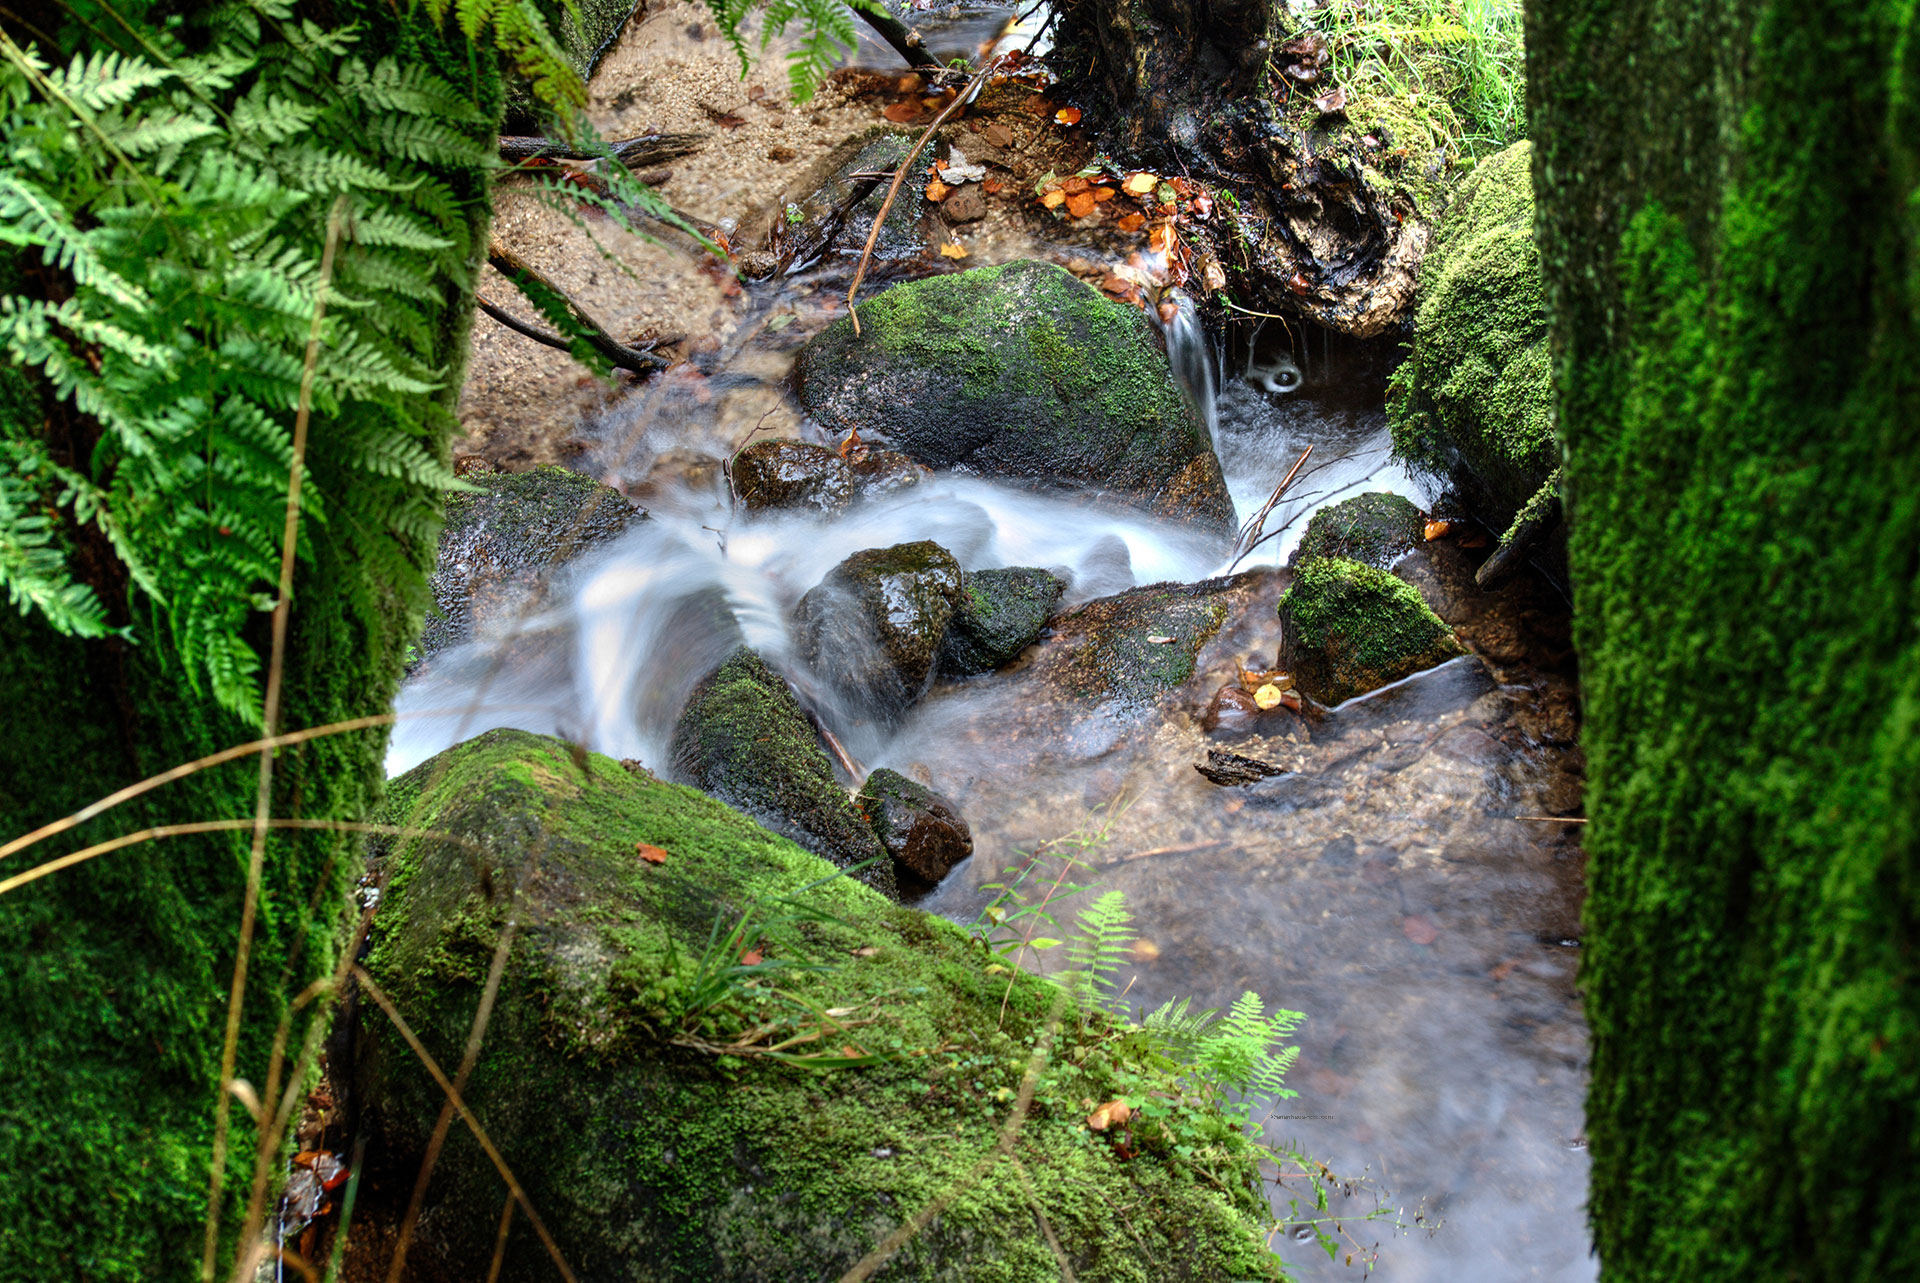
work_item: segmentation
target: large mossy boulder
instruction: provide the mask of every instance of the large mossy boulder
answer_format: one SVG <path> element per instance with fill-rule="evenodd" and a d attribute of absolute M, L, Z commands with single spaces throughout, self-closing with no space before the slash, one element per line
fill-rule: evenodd
<path fill-rule="evenodd" d="M 962 573 L 954 556 L 934 542 L 924 540 L 854 553 L 839 564 L 798 602 L 793 617 L 796 645 L 812 671 L 835 689 L 859 715 L 890 724 L 923 696 L 932 683 L 941 644 L 961 595 Z"/>
<path fill-rule="evenodd" d="M 1136 507 L 1226 533 L 1233 525 L 1233 507 L 1208 434 L 1186 407 L 1142 313 L 1109 300 L 1056 265 L 1021 261 L 909 282 L 859 304 L 860 336 L 843 320 L 810 341 L 795 366 L 801 401 L 826 431 L 840 433 L 855 429 L 936 469 L 953 469 L 1036 488 L 1094 488 L 1110 492 Z"/>
<path fill-rule="evenodd" d="M 1534 202 L 1530 169 L 1531 143 L 1520 142 L 1479 163 L 1442 220 L 1421 268 L 1411 353 L 1393 377 L 1388 407 L 1396 453 L 1425 473 L 1451 483 L 1482 523 L 1503 531 L 1561 463 L 1553 424 L 1545 299 L 1539 257 L 1533 242 Z"/>
<path fill-rule="evenodd" d="M 481 489 L 448 495 L 435 570 L 430 581 L 437 611 L 428 618 L 416 650 L 416 663 L 460 643 L 506 629 L 540 608 L 553 573 L 568 561 L 615 538 L 647 516 L 620 493 L 581 474 L 548 465 L 525 472 L 486 474 L 469 478 Z"/>
<path fill-rule="evenodd" d="M 1384 570 L 1423 541 L 1423 514 L 1408 500 L 1397 494 L 1378 492 L 1359 495 L 1316 511 L 1289 563 L 1296 566 L 1316 557 L 1342 557 Z"/>
<path fill-rule="evenodd" d="M 1327 557 L 1303 562 L 1277 608 L 1283 627 L 1281 665 L 1292 672 L 1299 688 L 1321 704 L 1335 705 L 1465 653 L 1452 629 L 1436 616 L 1410 584 L 1381 569 L 1348 559 Z"/>
<path fill-rule="evenodd" d="M 1024 567 L 979 570 L 967 573 L 940 654 L 940 671 L 944 676 L 965 677 L 993 671 L 1017 657 L 1025 648 L 1039 638 L 1065 590 L 1066 584 L 1047 570 Z"/>
<path fill-rule="evenodd" d="M 513 930 L 492 1013 L 462 1096 L 579 1279 L 714 1283 L 836 1279 L 895 1236 L 882 1278 L 1019 1282 L 1062 1277 L 1061 1253 L 1086 1283 L 1278 1280 L 1279 1264 L 1263 1246 L 1268 1217 L 1251 1148 L 1236 1138 L 1187 1157 L 1158 1152 L 1138 1129 L 1132 1157 L 1086 1126 L 1087 1102 L 1112 1100 L 1121 1090 L 1100 1019 L 1083 1026 L 1048 980 L 988 972 L 989 956 L 957 925 L 895 904 L 712 799 L 546 737 L 499 729 L 448 750 L 397 781 L 385 819 L 418 831 L 392 848 L 367 971 L 440 1066 L 459 1066 L 503 931 Z M 362 997 L 353 1070 L 371 1163 L 355 1224 L 397 1222 L 445 1098 L 386 1017 Z M 456 1122 L 434 1168 L 408 1258 L 409 1277 L 431 1283 L 487 1276 L 506 1188 L 467 1126 Z M 788 1049 L 845 1058 L 850 1067 L 811 1070 L 727 1046 L 771 1044 L 786 1018 L 840 1022 L 830 1037 Z M 727 933 L 749 913 L 769 930 L 746 938 L 767 973 L 734 968 L 717 998 L 703 997 L 702 960 L 718 925 L 727 969 L 737 962 Z M 527 1216 L 509 1225 L 502 1278 L 540 1281 L 558 1276 Z"/>
<path fill-rule="evenodd" d="M 864 866 L 856 876 L 889 895 L 894 893 L 893 870 L 874 834 L 834 775 L 833 767 L 790 686 L 750 648 L 740 647 L 694 687 L 672 734 L 669 751 L 674 775 L 841 867 Z"/>

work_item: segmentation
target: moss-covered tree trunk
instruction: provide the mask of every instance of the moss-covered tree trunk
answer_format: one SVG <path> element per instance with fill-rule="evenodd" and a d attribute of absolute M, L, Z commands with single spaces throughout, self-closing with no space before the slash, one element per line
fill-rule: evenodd
<path fill-rule="evenodd" d="M 1540 249 L 1550 294 L 1589 760 L 1591 893 L 1584 978 L 1593 1037 L 1591 1214 L 1605 1277 L 1622 1281 L 1919 1278 L 1920 976 L 1920 438 L 1920 29 L 1910 4 L 1543 0 L 1528 7 Z"/>
<path fill-rule="evenodd" d="M 0 1280 L 145 1280 L 198 1278 L 207 1216 L 219 1071 L 251 841 L 245 831 L 147 841 L 39 879 L 0 896 Z M 0 842 L 10 840 L 144 777 L 257 737 L 259 732 L 192 691 L 164 620 L 124 591 L 124 571 L 83 537 L 75 567 L 99 591 L 132 640 L 84 642 L 54 633 L 39 619 L 0 608 L 0 696 L 8 715 L 0 746 Z M 294 591 L 280 727 L 291 731 L 387 712 L 421 614 L 432 542 L 340 519 L 319 525 L 310 518 Z M 289 1055 L 298 1053 L 308 1022 L 329 1012 L 324 1000 L 292 1013 L 292 998 L 338 961 L 347 891 L 360 866 L 357 834 L 279 832 L 268 839 L 237 1073 L 264 1095 L 272 1041 L 283 1016 L 292 1015 Z M 0 879 L 93 843 L 153 826 L 253 816 L 260 760 L 251 756 L 177 781 L 0 862 Z M 383 788 L 384 727 L 310 741 L 279 753 L 273 775 L 273 816 L 360 821 Z M 470 270 L 418 309 L 423 358 L 446 373 L 442 387 L 412 404 L 444 460 L 472 312 L 471 286 L 490 211 L 483 171 L 441 168 L 466 230 Z M 412 6 L 371 1 L 312 7 L 308 17 L 364 24 L 354 53 L 434 66 L 496 121 L 501 107 L 500 75 L 450 26 L 441 34 Z M 0 366 L 0 409 L 9 429 L 39 433 L 58 457 L 89 437 L 86 421 L 20 368 Z M 351 431 L 374 423 L 350 406 L 335 417 L 316 413 L 306 465 L 321 492 L 386 485 L 393 510 L 422 497 L 405 479 L 371 478 L 343 458 Z M 251 1118 L 233 1108 L 222 1259 L 230 1262 L 256 1143 Z M 0 261 L 5 276 L 58 290 L 58 272 L 16 255 Z M 67 57 L 109 43 L 106 24 L 72 27 Z M 373 576 L 368 565 L 396 560 L 380 542 L 396 542 L 413 573 L 403 582 Z M 368 139 L 360 158 L 381 165 L 380 145 Z M 252 640 L 265 660 L 266 615 Z M 159 16 L 133 3 L 133 19 Z"/>

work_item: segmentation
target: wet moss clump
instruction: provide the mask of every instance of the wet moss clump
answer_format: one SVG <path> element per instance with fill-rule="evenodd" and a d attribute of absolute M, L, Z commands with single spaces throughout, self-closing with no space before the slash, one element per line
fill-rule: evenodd
<path fill-rule="evenodd" d="M 941 648 L 940 671 L 945 676 L 962 677 L 991 672 L 1014 659 L 1041 635 L 1067 585 L 1048 571 L 1032 568 L 1005 568 L 974 571 L 965 575 L 962 590 Z"/>
<path fill-rule="evenodd" d="M 887 894 L 894 894 L 892 867 L 867 823 L 851 803 L 800 704 L 785 681 L 744 645 L 695 686 L 674 729 L 669 751 L 674 775 L 841 867 L 865 866 L 856 876 Z"/>
<path fill-rule="evenodd" d="M 1341 558 L 1321 558 L 1302 563 L 1278 608 L 1284 631 L 1281 663 L 1294 674 L 1298 686 L 1319 703 L 1335 705 L 1465 653 L 1450 627 L 1437 618 L 1412 586 L 1381 569 Z"/>
<path fill-rule="evenodd" d="M 1451 484 L 1489 529 L 1503 530 L 1561 462 L 1553 424 L 1545 300 L 1538 254 L 1534 248 L 1531 144 L 1522 141 L 1480 163 L 1441 222 L 1421 268 L 1412 350 L 1391 381 L 1388 406 L 1395 452 L 1421 472 Z"/>
<path fill-rule="evenodd" d="M 516 923 L 497 1000 L 465 1096 L 579 1278 L 730 1281 L 838 1278 L 914 1217 L 922 1218 L 884 1269 L 886 1278 L 1051 1283 L 1062 1276 L 1057 1248 L 1088 1283 L 1278 1280 L 1252 1149 L 1239 1139 L 1182 1157 L 1145 1148 L 1129 1160 L 1085 1125 L 1087 1101 L 1113 1098 L 1115 1073 L 1053 984 L 1029 974 L 988 974 L 992 957 L 955 924 L 892 903 L 716 801 L 543 736 L 493 730 L 420 766 L 414 806 L 382 817 L 426 831 L 395 846 L 368 969 L 441 1065 L 458 1065 L 503 925 Z M 376 1164 L 360 1194 L 372 1221 L 397 1217 L 444 1098 L 375 1006 L 362 1000 L 355 1076 Z M 469 1131 L 456 1125 L 437 1164 L 407 1264 L 429 1283 L 485 1276 L 500 1221 L 501 1181 Z M 832 1038 L 793 1049 L 875 1059 L 861 1067 L 813 1072 L 756 1056 L 712 1052 L 780 1012 L 772 988 L 841 1022 Z M 759 943 L 768 982 L 700 1006 L 693 984 L 715 923 L 727 930 L 751 907 L 790 920 Z M 555 1273 L 525 1216 L 513 1220 L 502 1277 L 544 1280 Z M 637 857 L 637 843 L 665 853 L 658 864 Z"/>
<path fill-rule="evenodd" d="M 1047 681 L 1065 695 L 1130 712 L 1148 708 L 1164 693 L 1178 688 L 1192 676 L 1199 651 L 1225 623 L 1230 597 L 1258 571 L 1238 576 L 1199 581 L 1191 584 L 1155 584 L 1086 603 L 1058 619 L 1059 630 L 1070 638 L 1044 660 Z"/>
<path fill-rule="evenodd" d="M 1315 511 L 1290 563 L 1296 565 L 1318 557 L 1343 557 L 1385 570 L 1423 540 L 1423 516 L 1419 509 L 1401 495 L 1370 492 Z"/>
<path fill-rule="evenodd" d="M 1101 488 L 1150 511 L 1225 532 L 1232 527 L 1233 508 L 1207 433 L 1186 407 L 1142 313 L 1111 301 L 1058 266 L 1031 260 L 907 282 L 859 304 L 861 337 L 843 320 L 811 340 L 795 367 L 802 403 L 829 432 L 860 431 L 934 468 L 962 470 L 1037 487 Z"/>

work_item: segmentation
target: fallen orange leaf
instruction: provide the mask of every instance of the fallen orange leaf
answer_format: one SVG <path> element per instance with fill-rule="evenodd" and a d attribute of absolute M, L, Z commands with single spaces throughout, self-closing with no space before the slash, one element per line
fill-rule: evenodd
<path fill-rule="evenodd" d="M 954 189 L 942 181 L 936 178 L 929 181 L 926 191 L 926 200 L 937 203 L 943 201 Z"/>
<path fill-rule="evenodd" d="M 1261 686 L 1254 691 L 1254 701 L 1261 710 L 1269 710 L 1280 705 L 1283 701 L 1284 695 L 1278 686 L 1271 684 Z"/>
<path fill-rule="evenodd" d="M 1132 1111 L 1123 1099 L 1116 1099 L 1100 1106 L 1091 1112 L 1087 1119 L 1087 1126 L 1093 1131 L 1105 1131 L 1113 1126 L 1127 1123 L 1131 1116 Z"/>
<path fill-rule="evenodd" d="M 1003 184 L 996 178 L 988 178 L 982 182 L 983 191 L 989 194 L 996 194 L 1002 190 Z"/>
<path fill-rule="evenodd" d="M 1088 191 L 1092 185 L 1089 179 L 1081 175 L 1073 175 L 1064 180 L 1061 185 L 1061 189 L 1069 196 Z"/>
<path fill-rule="evenodd" d="M 952 242 L 947 242 L 940 245 L 939 251 L 942 256 L 954 259 L 962 259 L 968 256 L 968 250 L 960 244 Z"/>
<path fill-rule="evenodd" d="M 882 114 L 886 119 L 895 123 L 903 123 L 913 120 L 921 114 L 920 104 L 908 98 L 883 109 Z"/>
<path fill-rule="evenodd" d="M 1431 541 L 1444 537 L 1451 532 L 1451 523 L 1444 520 L 1431 520 L 1424 524 L 1424 540 Z"/>
<path fill-rule="evenodd" d="M 740 965 L 747 966 L 759 965 L 764 959 L 761 949 L 755 948 L 742 953 L 740 957 Z"/>
<path fill-rule="evenodd" d="M 1041 198 L 1040 202 L 1046 209 L 1054 209 L 1064 204 L 1067 199 L 1066 193 L 1058 189 L 1047 191 Z"/>
<path fill-rule="evenodd" d="M 1078 125 L 1083 115 L 1080 109 L 1073 107 L 1067 107 L 1056 111 L 1054 118 L 1057 123 L 1068 126 Z"/>
<path fill-rule="evenodd" d="M 635 847 L 636 853 L 646 862 L 657 865 L 663 864 L 667 861 L 669 853 L 662 848 L 645 842 L 636 842 Z"/>
<path fill-rule="evenodd" d="M 1138 172 L 1129 176 L 1124 185 L 1124 189 L 1129 195 L 1142 196 L 1151 192 L 1157 187 L 1159 180 L 1157 176 L 1147 172 Z"/>
<path fill-rule="evenodd" d="M 1097 202 L 1103 203 L 1114 199 L 1117 194 L 1114 188 L 1106 186 L 1100 186 L 1093 189 L 1093 194 Z"/>
<path fill-rule="evenodd" d="M 1153 225 L 1149 231 L 1149 249 L 1155 252 L 1164 253 L 1170 249 L 1173 241 L 1173 231 L 1169 223 L 1161 222 Z"/>
<path fill-rule="evenodd" d="M 1145 215 L 1135 212 L 1124 216 L 1116 223 L 1119 230 L 1126 232 L 1138 232 L 1145 224 Z"/>
<path fill-rule="evenodd" d="M 1066 204 L 1069 215 L 1077 219 L 1086 217 L 1094 211 L 1097 202 L 1095 197 L 1091 191 L 1083 191 L 1068 197 Z"/>

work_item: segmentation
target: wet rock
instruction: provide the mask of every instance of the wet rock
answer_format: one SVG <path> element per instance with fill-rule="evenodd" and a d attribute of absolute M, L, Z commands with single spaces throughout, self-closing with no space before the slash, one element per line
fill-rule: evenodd
<path fill-rule="evenodd" d="M 844 320 L 810 340 L 795 369 L 803 405 L 830 433 L 853 427 L 935 469 L 956 469 L 1043 489 L 1100 486 L 1131 505 L 1226 533 L 1233 527 L 1232 505 L 1207 433 L 1186 408 L 1142 313 L 1110 301 L 1058 266 L 1022 261 L 906 283 L 859 304 L 862 337 Z"/>
<path fill-rule="evenodd" d="M 794 204 L 799 222 L 776 221 L 772 238 L 781 264 L 805 266 L 827 254 L 850 263 L 859 257 L 884 200 L 888 178 L 914 147 L 915 137 L 880 126 L 867 135 L 844 144 L 825 164 L 818 186 Z M 931 253 L 926 216 L 929 154 L 910 170 L 886 218 L 874 248 L 873 275 L 882 275 L 922 259 Z"/>
<path fill-rule="evenodd" d="M 1420 271 L 1420 294 L 1411 353 L 1389 392 L 1389 410 L 1396 452 L 1419 470 L 1453 485 L 1478 520 L 1492 530 L 1505 530 L 1559 466 L 1561 453 L 1553 426 L 1544 289 L 1532 232 L 1531 143 L 1520 142 L 1479 163 L 1442 220 Z M 1563 558 L 1564 536 L 1556 546 Z"/>
<path fill-rule="evenodd" d="M 1099 597 L 1113 596 L 1135 585 L 1135 578 L 1131 560 L 1131 552 L 1125 540 L 1110 532 L 1093 542 L 1072 572 L 1072 585 L 1078 594 Z"/>
<path fill-rule="evenodd" d="M 459 1065 L 491 964 L 510 920 L 514 928 L 490 1020 L 463 1094 L 564 1256 L 587 1279 L 838 1279 L 875 1248 L 907 1213 L 951 1192 L 955 1174 L 991 1165 L 1002 1129 L 973 1125 L 919 1143 L 951 1080 L 937 1056 L 883 1054 L 887 1048 L 981 1047 L 1013 1068 L 985 1066 L 985 1090 L 1018 1089 L 1027 1050 L 1055 1009 L 1049 980 L 1025 973 L 988 977 L 964 928 L 891 902 L 717 801 L 545 736 L 496 729 L 445 752 L 394 782 L 383 820 L 423 827 L 393 847 L 367 971 L 437 1062 Z M 1043 1227 L 1024 1209 L 1026 1194 L 955 1199 L 911 1243 L 904 1278 L 989 1278 L 1009 1260 L 1054 1262 L 1048 1227 L 1083 1278 L 1273 1279 L 1258 1217 L 1237 1191 L 1258 1179 L 1251 1151 L 1221 1160 L 1220 1189 L 1153 1153 L 1125 1156 L 1059 1129 L 1028 1128 L 1033 1195 L 1049 1207 L 1099 1209 Z M 362 992 L 352 1058 L 340 1060 L 371 1141 L 359 1205 L 378 1225 L 399 1223 L 444 1098 L 392 1024 Z M 478 1280 L 492 1267 L 502 1194 L 499 1174 L 466 1128 L 456 1126 L 440 1152 L 408 1257 L 410 1278 Z M 770 932 L 745 941 L 766 960 L 823 963 L 777 975 L 799 1009 L 761 1006 L 737 979 L 718 1005 L 694 991 L 700 957 L 750 910 Z M 833 1053 L 851 1043 L 882 1054 L 859 1070 L 806 1074 L 766 1056 L 714 1054 L 738 1038 L 761 1048 L 817 1025 L 807 1013 L 846 1006 L 861 1013 L 827 1042 L 789 1047 Z M 1059 1057 L 1033 1091 L 1036 1118 L 1080 1118 L 1110 1073 Z M 529 1281 L 554 1275 L 540 1238 L 516 1219 L 499 1277 Z M 1106 1209 L 1124 1204 L 1141 1223 L 1116 1239 Z M 754 1032 L 783 1009 L 796 1019 L 771 1035 Z"/>
<path fill-rule="evenodd" d="M 647 516 L 619 493 L 578 473 L 552 466 L 516 473 L 472 471 L 468 479 L 482 488 L 481 492 L 448 495 L 435 570 L 429 581 L 437 609 L 427 620 L 417 647 L 415 664 L 466 641 L 499 633 L 542 608 L 553 572 L 584 552 L 609 542 Z"/>
<path fill-rule="evenodd" d="M 1065 589 L 1065 583 L 1049 572 L 1031 567 L 977 570 L 964 575 L 960 594 L 940 652 L 939 666 L 942 676 L 963 677 L 989 672 L 1011 661 L 1039 637 Z"/>
<path fill-rule="evenodd" d="M 1053 620 L 1054 638 L 1035 660 L 1035 675 L 1049 693 L 1081 705 L 1094 704 L 1122 713 L 1145 711 L 1165 692 L 1178 688 L 1193 675 L 1198 651 L 1218 632 L 1241 593 L 1261 579 L 1260 571 L 1188 584 L 1162 583 L 1091 601 Z"/>
<path fill-rule="evenodd" d="M 889 895 L 894 891 L 892 870 L 873 834 L 840 785 L 808 719 L 788 685 L 753 650 L 741 646 L 713 673 L 696 684 L 674 729 L 669 751 L 673 775 L 844 869 L 875 861 L 856 876 Z"/>
<path fill-rule="evenodd" d="M 1289 564 L 1296 565 L 1315 557 L 1342 557 L 1384 570 L 1423 542 L 1423 516 L 1419 509 L 1402 496 L 1385 492 L 1363 494 L 1315 512 Z"/>
<path fill-rule="evenodd" d="M 1261 712 L 1252 694 L 1236 683 L 1224 686 L 1215 692 L 1201 718 L 1201 728 L 1209 734 L 1242 735 L 1253 733 Z"/>
<path fill-rule="evenodd" d="M 957 225 L 979 221 L 987 215 L 986 198 L 977 184 L 968 184 L 958 189 L 942 203 L 942 214 L 949 223 Z"/>
<path fill-rule="evenodd" d="M 1287 774 L 1286 769 L 1258 759 L 1218 749 L 1209 749 L 1206 762 L 1195 766 L 1196 771 L 1215 784 L 1223 786 L 1236 786 L 1256 783 L 1263 780 Z"/>
<path fill-rule="evenodd" d="M 838 514 L 858 502 L 888 496 L 918 484 L 931 472 L 898 452 L 863 447 L 847 457 L 828 447 L 790 439 L 775 439 L 751 443 L 736 455 L 730 468 L 735 494 L 749 513 L 776 509 Z"/>
<path fill-rule="evenodd" d="M 880 767 L 869 776 L 856 800 L 871 822 L 875 834 L 900 871 L 926 885 L 937 885 L 950 870 L 973 853 L 971 831 L 952 802 L 929 788 L 890 769 Z"/>
<path fill-rule="evenodd" d="M 851 701 L 863 715 L 890 722 L 919 700 L 931 685 L 942 642 L 961 596 L 962 574 L 952 554 L 929 540 L 864 551 L 849 556 L 803 597 L 792 615 L 798 650 L 813 671 Z"/>
<path fill-rule="evenodd" d="M 1278 608 L 1284 631 L 1281 659 L 1305 693 L 1323 704 L 1335 705 L 1464 653 L 1452 630 L 1429 609 L 1413 587 L 1383 570 L 1341 558 L 1317 558 L 1302 564 Z"/>

